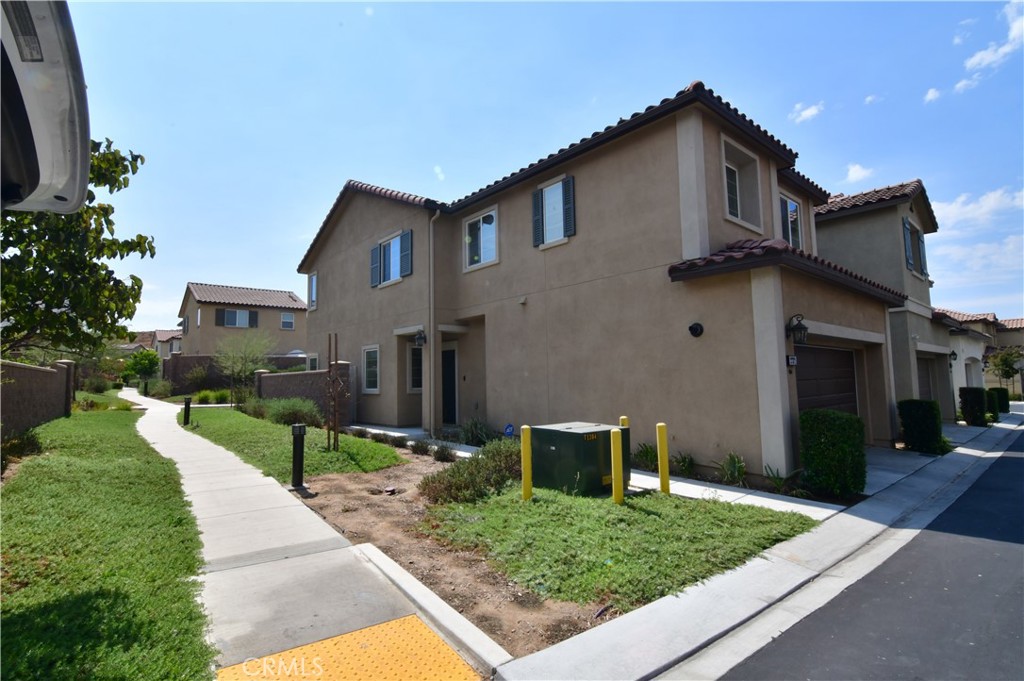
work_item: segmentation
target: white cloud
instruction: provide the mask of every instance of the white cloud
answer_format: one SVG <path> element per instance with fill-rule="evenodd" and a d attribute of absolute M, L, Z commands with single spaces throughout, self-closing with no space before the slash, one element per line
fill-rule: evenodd
<path fill-rule="evenodd" d="M 929 103 L 936 100 L 940 98 L 941 93 L 938 89 L 934 88 L 930 88 L 926 93 L 924 97 L 924 102 Z"/>
<path fill-rule="evenodd" d="M 369 17 L 372 17 L 374 14 L 374 8 L 369 6 L 364 9 L 364 14 Z"/>
<path fill-rule="evenodd" d="M 871 95 L 866 96 L 864 100 L 864 105 L 870 105 L 881 101 L 880 97 L 874 94 L 869 94 Z"/>
<path fill-rule="evenodd" d="M 445 175 L 442 169 L 439 165 L 435 165 L 433 169 L 435 175 L 439 181 L 445 181 Z"/>
<path fill-rule="evenodd" d="M 824 102 L 822 101 L 815 104 L 805 107 L 802 102 L 796 104 L 788 117 L 798 124 L 812 119 L 819 115 L 824 109 Z"/>
<path fill-rule="evenodd" d="M 975 73 L 971 78 L 961 79 L 954 87 L 955 93 L 961 94 L 966 91 L 975 87 L 980 83 L 980 74 Z"/>
<path fill-rule="evenodd" d="M 964 36 L 958 34 L 954 36 L 953 41 L 953 45 L 961 45 L 964 41 Z"/>
<path fill-rule="evenodd" d="M 970 194 L 961 194 L 952 202 L 933 201 L 932 206 L 941 230 L 952 229 L 965 225 L 976 226 L 985 226 L 990 224 L 998 217 L 1005 212 L 1024 210 L 1024 191 L 1012 192 L 1005 188 L 1001 188 L 986 193 L 972 202 Z"/>
<path fill-rule="evenodd" d="M 844 182 L 849 183 L 857 183 L 873 175 L 874 169 L 866 168 L 857 163 L 853 163 L 847 165 L 847 175 Z"/>
<path fill-rule="evenodd" d="M 1006 41 L 1000 44 L 990 43 L 988 47 L 975 53 L 964 62 L 966 70 L 975 70 L 998 67 L 1013 53 L 1024 46 L 1024 14 L 1022 10 L 1024 4 L 1017 0 L 1008 3 L 1003 7 L 1002 12 L 1008 24 L 1008 33 Z"/>

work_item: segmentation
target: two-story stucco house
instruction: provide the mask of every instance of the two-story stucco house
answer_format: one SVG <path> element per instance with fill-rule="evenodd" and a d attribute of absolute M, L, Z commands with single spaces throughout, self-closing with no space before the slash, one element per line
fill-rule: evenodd
<path fill-rule="evenodd" d="M 956 400 L 950 365 L 951 361 L 950 331 L 962 329 L 947 316 L 934 314 L 930 294 L 932 283 L 928 275 L 925 235 L 935 233 L 938 225 L 923 183 L 916 180 L 851 195 L 833 195 L 826 204 L 816 207 L 818 251 L 821 256 L 845 266 L 906 295 L 906 304 L 890 309 L 889 315 L 894 383 L 896 399 L 927 399 L 939 401 L 942 417 L 949 420 L 955 418 Z"/>
<path fill-rule="evenodd" d="M 683 91 L 450 204 L 350 180 L 341 191 L 297 269 L 308 276 L 310 352 L 324 357 L 327 333 L 338 333 L 340 357 L 352 363 L 354 418 L 365 423 L 438 429 L 480 418 L 495 428 L 574 421 L 616 423 L 620 415 L 631 416 L 632 442 L 653 441 L 657 421 L 668 423 L 672 449 L 686 451 L 707 466 L 735 450 L 754 472 L 795 469 L 800 409 L 826 405 L 856 412 L 865 420 L 869 440 L 887 444 L 894 438 L 893 397 L 887 340 L 888 308 L 905 304 L 903 294 L 817 257 L 814 207 L 828 201 L 826 192 L 793 169 L 797 154 L 698 81 Z"/>
<path fill-rule="evenodd" d="M 188 282 L 179 312 L 181 332 L 180 350 L 183 355 L 214 355 L 221 341 L 243 333 L 258 332 L 266 335 L 275 343 L 270 354 L 285 355 L 297 351 L 301 353 L 306 347 L 306 303 L 293 292 Z"/>

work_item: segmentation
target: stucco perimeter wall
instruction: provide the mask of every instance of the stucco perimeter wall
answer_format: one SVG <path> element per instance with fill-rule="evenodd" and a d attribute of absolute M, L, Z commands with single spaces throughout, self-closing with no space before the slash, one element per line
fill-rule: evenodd
<path fill-rule="evenodd" d="M 256 394 L 260 399 L 301 398 L 312 400 L 318 407 L 326 422 L 328 417 L 330 401 L 328 390 L 328 370 L 324 370 L 276 374 L 260 372 L 256 373 Z M 340 426 L 347 426 L 352 422 L 349 406 L 351 393 L 350 366 L 347 362 L 338 362 L 335 366 L 334 380 L 337 387 L 336 398 Z"/>
<path fill-rule="evenodd" d="M 40 367 L 0 360 L 0 377 L 3 395 L 0 401 L 0 422 L 4 438 L 57 418 L 70 415 L 74 394 L 74 361 L 60 361 L 49 367 Z"/>

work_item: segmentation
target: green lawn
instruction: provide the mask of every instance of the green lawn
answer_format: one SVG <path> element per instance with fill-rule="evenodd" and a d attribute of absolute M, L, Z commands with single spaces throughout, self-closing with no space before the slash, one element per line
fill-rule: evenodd
<path fill-rule="evenodd" d="M 108 409 L 125 408 L 130 408 L 132 403 L 117 396 L 119 390 L 114 389 L 101 393 L 92 393 L 81 390 L 75 391 L 75 395 L 74 400 L 77 402 L 90 401 L 98 405 L 107 405 Z"/>
<path fill-rule="evenodd" d="M 625 612 L 741 564 L 772 545 L 815 527 L 818 522 L 797 513 L 782 513 L 758 507 L 707 500 L 694 500 L 651 493 L 629 496 L 622 507 L 607 498 L 576 497 L 545 489 L 535 489 L 532 502 L 522 502 L 518 489 L 474 503 L 431 507 L 424 527 L 432 536 L 458 547 L 480 551 L 511 579 L 545 597 L 582 603 L 606 600 Z"/>
<path fill-rule="evenodd" d="M 4 679 L 208 679 L 215 652 L 204 641 L 205 617 L 195 599 L 199 586 L 193 579 L 201 567 L 199 531 L 183 497 L 175 464 L 157 454 L 138 436 L 135 427 L 139 412 L 113 410 L 75 413 L 36 428 L 45 454 L 25 459 L 15 477 L 2 486 L 2 616 L 3 650 L 0 673 Z"/>
<path fill-rule="evenodd" d="M 292 442 L 291 427 L 252 417 L 230 408 L 195 408 L 191 410 L 191 425 L 199 424 L 197 428 L 189 427 L 191 431 L 227 449 L 266 474 L 285 484 L 291 481 Z M 369 472 L 405 462 L 391 447 L 368 440 L 344 435 L 339 436 L 339 452 L 325 452 L 327 435 L 325 430 L 308 427 L 305 439 L 304 473 L 307 478 L 330 473 Z M 183 412 L 179 412 L 178 419 L 182 423 Z"/>

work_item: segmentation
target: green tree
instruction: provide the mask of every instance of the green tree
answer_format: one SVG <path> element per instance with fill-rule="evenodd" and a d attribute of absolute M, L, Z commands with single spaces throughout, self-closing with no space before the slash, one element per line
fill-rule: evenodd
<path fill-rule="evenodd" d="M 158 353 L 154 350 L 147 349 L 145 350 L 139 350 L 132 354 L 125 363 L 124 370 L 137 376 L 143 383 L 143 394 L 148 396 L 148 380 L 156 374 L 160 366 L 160 359 Z"/>
<path fill-rule="evenodd" d="M 1011 392 L 1015 391 L 1015 377 L 1022 372 L 1018 367 L 1024 356 L 1024 352 L 1017 347 L 1004 348 L 989 356 L 989 371 L 1002 381 L 1010 381 L 1011 385 Z"/>
<path fill-rule="evenodd" d="M 56 348 L 82 354 L 96 353 L 103 348 L 105 338 L 125 337 L 129 332 L 122 322 L 133 317 L 142 292 L 143 283 L 139 277 L 130 274 L 128 281 L 120 280 L 108 263 L 136 253 L 142 257 L 156 255 L 153 239 L 140 234 L 127 240 L 114 237 L 113 205 L 98 202 L 94 189 L 104 188 L 112 194 L 124 189 L 145 158 L 130 151 L 125 157 L 108 138 L 104 143 L 93 141 L 91 148 L 90 186 L 85 205 L 76 213 L 67 215 L 45 212 L 3 211 L 0 244 L 3 275 L 0 285 L 0 316 L 3 332 L 0 342 L 0 353 L 4 356 L 29 348 Z"/>
<path fill-rule="evenodd" d="M 219 343 L 214 356 L 214 363 L 223 375 L 229 379 L 232 395 L 232 401 L 237 405 L 242 403 L 253 394 L 253 387 L 256 371 L 268 367 L 267 356 L 274 347 L 274 341 L 266 333 L 255 331 L 237 333 Z"/>

